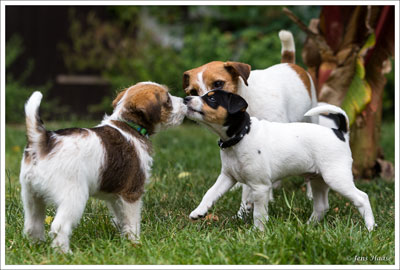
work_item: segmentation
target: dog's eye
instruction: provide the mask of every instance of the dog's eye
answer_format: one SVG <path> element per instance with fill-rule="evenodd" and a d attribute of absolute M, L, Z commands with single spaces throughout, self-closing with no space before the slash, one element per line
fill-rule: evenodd
<path fill-rule="evenodd" d="M 225 83 L 224 81 L 218 80 L 214 82 L 213 83 L 213 88 L 215 89 L 219 89 L 223 87 Z"/>
<path fill-rule="evenodd" d="M 193 96 L 198 96 L 198 94 L 196 90 L 192 89 L 190 92 L 190 95 Z"/>
<path fill-rule="evenodd" d="M 209 101 L 214 102 L 216 102 L 216 99 L 212 96 L 210 96 L 208 97 Z"/>

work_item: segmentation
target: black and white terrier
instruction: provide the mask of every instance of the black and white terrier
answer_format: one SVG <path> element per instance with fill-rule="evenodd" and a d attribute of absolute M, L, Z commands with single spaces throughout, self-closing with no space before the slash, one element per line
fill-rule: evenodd
<path fill-rule="evenodd" d="M 247 103 L 241 96 L 221 90 L 213 90 L 202 96 L 194 96 L 186 97 L 184 101 L 187 105 L 187 117 L 206 126 L 220 137 L 219 145 L 222 164 L 221 172 L 216 182 L 205 194 L 200 204 L 190 215 L 190 219 L 197 219 L 205 216 L 207 212 L 214 203 L 237 182 L 243 183 L 249 186 L 254 204 L 253 220 L 255 226 L 261 230 L 265 229 L 263 223 L 268 220 L 268 203 L 270 199 L 270 190 L 274 182 L 285 177 L 295 175 L 312 175 L 311 181 L 314 209 L 309 221 L 317 221 L 321 220 L 329 207 L 328 200 L 328 192 L 330 188 L 352 201 L 364 219 L 368 230 L 373 230 L 375 223 L 369 200 L 368 195 L 356 188 L 353 180 L 352 169 L 352 155 L 349 145 L 349 129 L 347 116 L 343 110 L 333 105 L 324 105 L 316 107 L 308 111 L 304 116 L 317 116 L 321 114 L 328 114 L 337 118 L 339 123 L 338 128 L 331 128 L 309 123 L 277 123 L 250 117 L 246 111 Z"/>

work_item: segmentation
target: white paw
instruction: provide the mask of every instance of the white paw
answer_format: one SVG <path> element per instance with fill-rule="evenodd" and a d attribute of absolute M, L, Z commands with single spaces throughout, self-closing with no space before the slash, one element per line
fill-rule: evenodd
<path fill-rule="evenodd" d="M 134 244 L 139 244 L 140 242 L 140 236 L 137 235 L 132 233 L 127 233 L 126 235 L 130 241 Z"/>
<path fill-rule="evenodd" d="M 259 230 L 262 231 L 264 231 L 264 225 L 262 221 L 261 223 L 261 221 L 257 219 L 257 220 L 254 221 L 254 227 Z"/>
<path fill-rule="evenodd" d="M 52 243 L 51 246 L 51 247 L 59 250 L 63 253 L 68 254 L 72 254 L 72 252 L 69 247 L 69 243 L 64 241 L 58 240 L 60 239 L 55 238 Z"/>
<path fill-rule="evenodd" d="M 45 238 L 44 231 L 40 230 L 36 230 L 36 231 L 32 229 L 25 229 L 23 234 L 35 242 L 44 241 L 45 241 Z"/>
<path fill-rule="evenodd" d="M 240 218 L 238 219 L 242 219 L 246 216 L 250 214 L 253 209 L 253 204 L 251 203 L 247 203 L 246 206 L 244 206 L 242 205 L 238 211 L 236 217 Z"/>
<path fill-rule="evenodd" d="M 241 209 L 239 209 L 239 210 L 236 215 L 237 216 L 232 217 L 235 218 L 243 219 L 245 215 Z"/>
<path fill-rule="evenodd" d="M 263 231 L 265 230 L 265 227 L 264 227 L 269 218 L 270 217 L 267 216 L 263 217 L 254 217 L 254 225 L 258 230 Z"/>
<path fill-rule="evenodd" d="M 197 208 L 193 211 L 192 211 L 190 215 L 189 214 L 190 219 L 194 220 L 198 220 L 197 219 L 205 217 L 207 213 L 207 210 L 205 209 L 203 209 L 199 207 Z"/>
<path fill-rule="evenodd" d="M 375 227 L 376 228 L 378 225 L 376 223 L 372 223 L 370 224 L 366 224 L 366 226 L 369 232 L 373 231 Z"/>

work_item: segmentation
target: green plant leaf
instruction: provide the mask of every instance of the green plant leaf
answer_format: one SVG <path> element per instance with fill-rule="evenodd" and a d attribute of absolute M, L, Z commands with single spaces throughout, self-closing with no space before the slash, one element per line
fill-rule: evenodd
<path fill-rule="evenodd" d="M 372 91 L 371 87 L 368 83 L 365 78 L 365 69 L 364 64 L 363 57 L 367 51 L 375 45 L 375 35 L 371 34 L 359 52 L 357 59 L 355 63 L 355 73 L 345 97 L 342 103 L 342 107 L 348 115 L 350 126 L 354 123 L 356 116 L 364 110 L 367 104 L 371 101 L 371 97 Z"/>

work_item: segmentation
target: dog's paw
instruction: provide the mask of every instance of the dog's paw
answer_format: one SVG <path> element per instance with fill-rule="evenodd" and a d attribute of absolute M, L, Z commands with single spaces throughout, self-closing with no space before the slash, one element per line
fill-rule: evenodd
<path fill-rule="evenodd" d="M 368 231 L 370 232 L 377 228 L 378 225 L 375 223 L 371 223 L 373 224 L 367 224 L 366 226 Z"/>
<path fill-rule="evenodd" d="M 247 204 L 247 205 L 243 207 L 244 206 L 241 206 L 236 215 L 236 217 L 243 220 L 245 217 L 250 215 L 253 209 L 253 205 L 251 204 Z"/>
<path fill-rule="evenodd" d="M 262 232 L 265 230 L 264 225 L 264 223 L 263 222 L 259 220 L 255 220 L 254 223 L 254 228 Z"/>
<path fill-rule="evenodd" d="M 28 238 L 32 240 L 32 241 L 36 243 L 39 242 L 43 242 L 47 239 L 45 239 L 45 235 L 43 230 L 38 230 L 24 229 L 23 234 L 23 236 Z"/>
<path fill-rule="evenodd" d="M 258 230 L 263 232 L 265 229 L 265 225 L 268 221 L 269 219 L 268 215 L 266 216 L 255 216 L 254 219 L 254 227 L 258 229 Z"/>
<path fill-rule="evenodd" d="M 137 235 L 132 233 L 127 233 L 126 235 L 131 242 L 136 245 L 140 244 L 140 236 Z"/>
<path fill-rule="evenodd" d="M 69 247 L 69 244 L 62 241 L 59 241 L 59 239 L 55 238 L 52 243 L 51 246 L 52 248 L 57 249 L 57 250 L 62 252 L 62 253 L 71 255 L 72 253 L 72 252 Z"/>
<path fill-rule="evenodd" d="M 203 209 L 196 208 L 194 211 L 193 210 L 189 216 L 190 219 L 192 220 L 196 220 L 200 218 L 204 218 L 207 214 L 207 210 L 203 210 Z"/>

